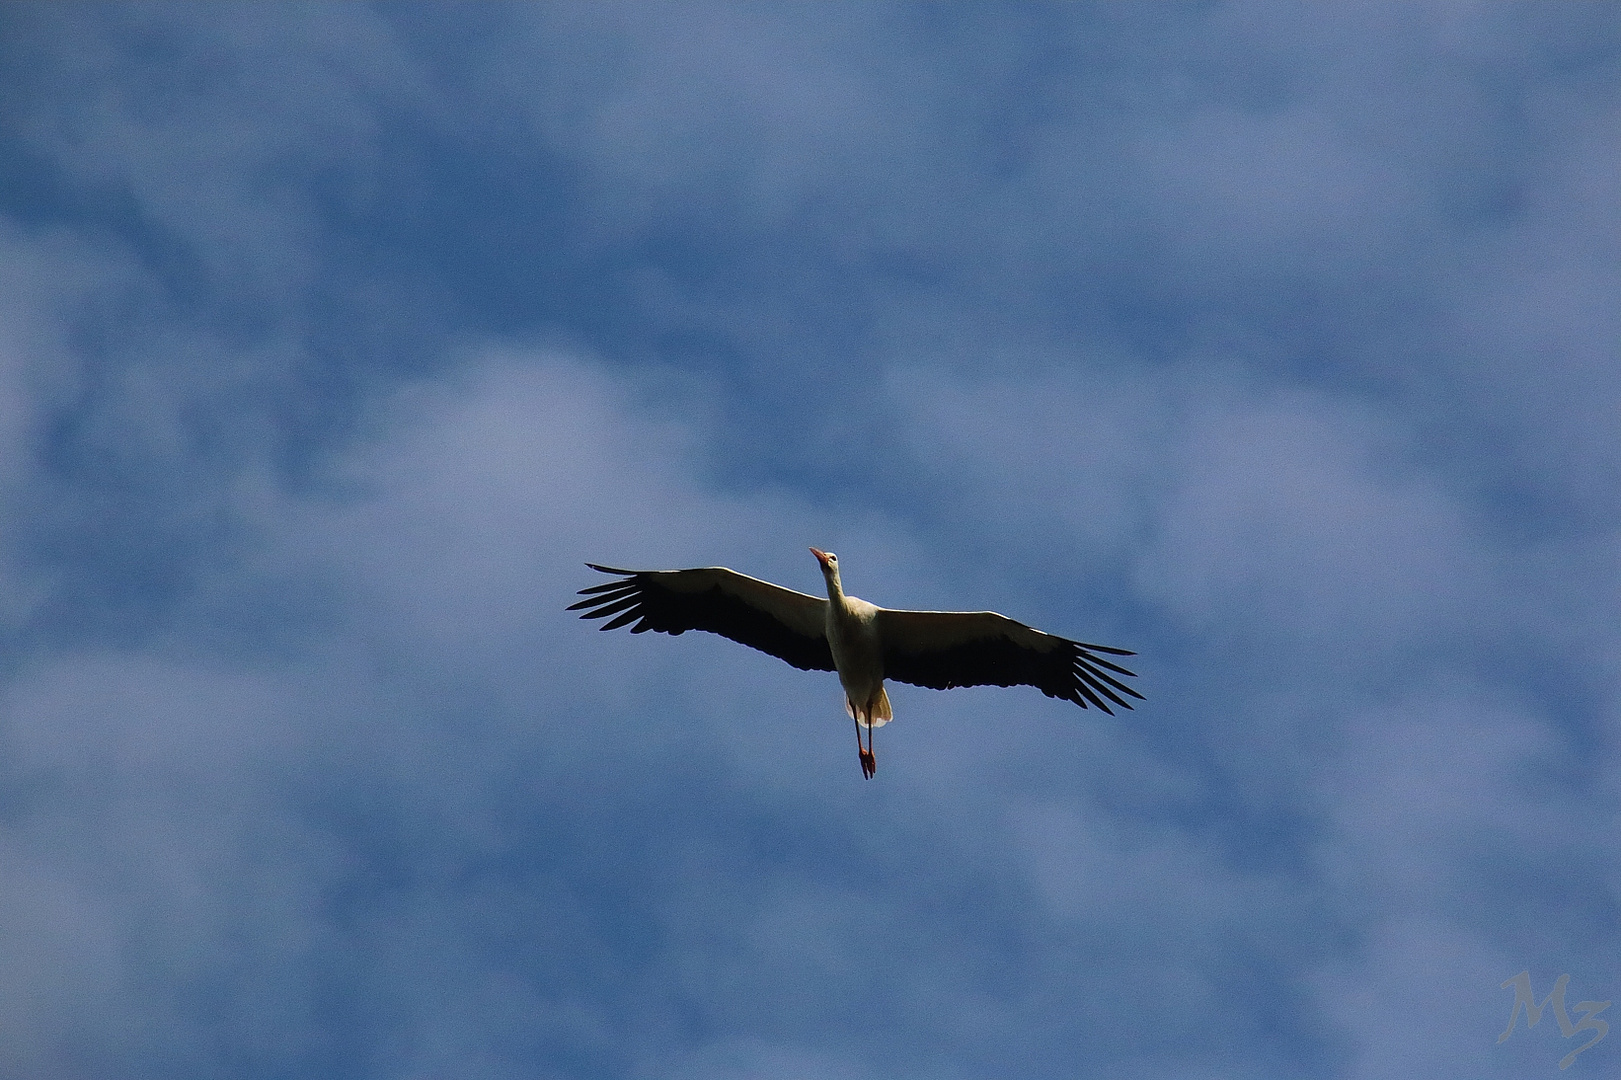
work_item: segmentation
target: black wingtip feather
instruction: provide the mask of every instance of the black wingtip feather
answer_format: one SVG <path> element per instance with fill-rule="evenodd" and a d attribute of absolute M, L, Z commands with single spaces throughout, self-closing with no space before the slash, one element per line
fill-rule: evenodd
<path fill-rule="evenodd" d="M 578 590 L 578 595 L 586 596 L 610 591 L 621 588 L 634 588 L 634 584 L 623 581 L 613 581 Z"/>
<path fill-rule="evenodd" d="M 1107 714 L 1112 715 L 1110 710 L 1091 688 L 1084 683 L 1078 681 L 1075 689 L 1091 703 Z"/>
<path fill-rule="evenodd" d="M 569 607 L 569 611 L 587 607 L 598 607 L 615 603 L 628 598 L 635 598 L 639 592 L 633 588 L 610 593 L 596 595 L 577 602 Z"/>
<path fill-rule="evenodd" d="M 1096 676 L 1089 672 L 1079 671 L 1075 674 L 1080 684 L 1087 687 L 1118 705 L 1125 707 L 1125 702 L 1106 685 L 1099 681 Z"/>
<path fill-rule="evenodd" d="M 635 597 L 635 590 L 591 597 L 568 606 L 567 610 L 579 610 L 585 608 L 593 608 L 613 604 L 621 600 Z"/>
<path fill-rule="evenodd" d="M 1092 664 L 1105 668 L 1130 677 L 1137 677 L 1134 671 L 1112 663 L 1099 657 L 1091 656 L 1086 656 L 1085 659 Z"/>
<path fill-rule="evenodd" d="M 1137 655 L 1134 651 L 1081 642 L 1077 642 L 1076 645 L 1082 649 L 1107 653 L 1112 655 L 1129 656 Z"/>
<path fill-rule="evenodd" d="M 635 597 L 621 599 L 601 606 L 589 612 L 583 613 L 580 617 L 586 619 L 592 619 L 603 618 L 630 609 L 636 608 L 640 603 L 639 599 Z"/>
<path fill-rule="evenodd" d="M 633 607 L 629 610 L 621 613 L 600 628 L 605 631 L 612 630 L 643 618 L 643 614 L 637 607 Z"/>
<path fill-rule="evenodd" d="M 1077 663 L 1076 672 L 1079 677 L 1086 679 L 1105 693 L 1111 693 L 1106 687 L 1112 687 L 1129 694 L 1136 694 L 1133 690 L 1106 674 L 1085 663 Z M 1114 700 L 1119 701 L 1114 695 L 1109 694 Z"/>

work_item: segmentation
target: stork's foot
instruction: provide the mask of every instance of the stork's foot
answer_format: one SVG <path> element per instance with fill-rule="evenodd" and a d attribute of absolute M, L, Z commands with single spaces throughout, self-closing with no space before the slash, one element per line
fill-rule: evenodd
<path fill-rule="evenodd" d="M 864 778 L 871 779 L 875 774 L 876 768 L 875 754 L 869 750 L 862 750 L 859 752 Z"/>

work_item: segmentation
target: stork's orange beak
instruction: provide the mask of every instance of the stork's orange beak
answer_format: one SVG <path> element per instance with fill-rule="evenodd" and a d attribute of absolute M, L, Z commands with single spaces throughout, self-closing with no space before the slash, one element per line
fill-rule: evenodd
<path fill-rule="evenodd" d="M 825 569 L 827 565 L 828 557 L 827 553 L 811 546 L 809 549 Z"/>

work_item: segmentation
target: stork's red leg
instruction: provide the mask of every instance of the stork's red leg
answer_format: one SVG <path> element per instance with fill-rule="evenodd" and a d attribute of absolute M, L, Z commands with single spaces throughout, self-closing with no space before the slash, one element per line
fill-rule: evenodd
<path fill-rule="evenodd" d="M 875 759 L 871 751 L 872 729 L 869 723 L 866 745 L 862 742 L 860 721 L 856 718 L 855 723 L 858 742 L 858 753 L 864 777 L 871 779 L 875 772 Z"/>

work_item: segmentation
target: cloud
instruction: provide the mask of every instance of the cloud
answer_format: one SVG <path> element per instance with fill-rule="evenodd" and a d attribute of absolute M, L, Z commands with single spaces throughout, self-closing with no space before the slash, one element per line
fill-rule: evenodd
<path fill-rule="evenodd" d="M 1569 942 L 1603 932 L 1594 904 L 1605 905 L 1600 879 L 1609 860 L 1590 840 L 1584 797 L 1548 777 L 1569 773 L 1568 752 L 1533 706 L 1503 703 L 1479 688 L 1446 684 L 1417 692 L 1412 698 L 1347 723 L 1342 750 L 1325 765 L 1333 825 L 1318 853 L 1327 876 L 1362 946 L 1324 966 L 1321 1001 L 1357 1046 L 1355 1076 L 1387 1076 L 1412 1067 L 1440 1076 L 1516 1075 L 1551 1064 L 1571 1049 L 1525 1031 L 1506 1047 L 1478 1036 L 1494 1020 L 1499 1034 L 1514 999 L 1499 984 L 1527 967 L 1549 986 L 1559 973 L 1571 973 L 1576 987 L 1593 987 L 1607 976 Z"/>
<path fill-rule="evenodd" d="M 56 181 L 85 191 L 89 221 L 113 225 L 123 212 L 135 215 L 148 257 L 184 274 L 191 259 L 192 288 L 236 292 L 217 301 L 225 306 L 286 303 L 310 286 L 320 245 L 311 222 L 311 180 L 337 167 L 362 168 L 376 159 L 381 114 L 391 102 L 432 110 L 431 92 L 380 21 L 359 8 L 297 14 L 240 4 L 221 7 L 204 20 L 156 4 L 107 12 L 56 10 L 22 15 L 19 32 L 33 48 L 14 74 L 20 143 Z"/>
<path fill-rule="evenodd" d="M 787 528 L 798 539 L 815 515 L 782 501 L 715 498 L 685 478 L 681 431 L 627 414 L 623 391 L 574 363 L 529 360 L 481 365 L 462 388 L 405 394 L 379 417 L 379 442 L 354 453 L 346 495 L 304 502 L 248 485 L 242 519 L 261 524 L 258 559 L 209 579 L 194 600 L 193 627 L 272 590 L 325 602 L 286 617 L 306 621 L 280 658 L 246 656 L 188 633 L 176 646 L 41 659 L 14 681 L 6 697 L 6 739 L 14 790 L 37 792 L 10 823 L 9 842 L 28 850 L 38 877 L 74 898 L 39 934 L 42 949 L 63 953 L 62 983 L 111 995 L 121 1007 L 71 1028 L 89 1063 L 206 1070 L 215 1046 L 253 1045 L 279 1031 L 286 1042 L 266 1060 L 324 1062 L 331 1023 L 305 1010 L 317 984 L 356 993 L 396 968 L 430 975 L 419 992 L 400 982 L 361 1011 L 372 1024 L 412 1023 L 400 1060 L 431 1067 L 441 1041 L 461 1063 L 464 1049 L 504 1075 L 550 1045 L 530 1024 L 613 1057 L 604 1017 L 572 1023 L 547 963 L 466 958 L 453 939 L 480 954 L 503 934 L 542 948 L 551 935 L 587 971 L 626 946 L 565 877 L 533 888 L 556 871 L 520 851 L 536 841 L 562 860 L 597 864 L 587 838 L 628 846 L 624 869 L 597 863 L 607 895 L 621 895 L 620 876 L 690 874 L 615 827 L 587 824 L 638 777 L 671 794 L 659 770 L 708 788 L 805 792 L 804 766 L 782 759 L 762 778 L 741 769 L 807 737 L 790 726 L 761 747 L 745 732 L 751 698 L 779 703 L 790 676 L 699 646 L 715 672 L 623 635 L 594 637 L 561 609 L 571 589 L 589 577 L 579 558 L 657 559 L 693 546 L 712 552 Z M 53 1065 L 54 1011 L 18 1014 L 33 1065 Z M 441 995 L 463 985 L 490 1007 L 444 1015 Z M 658 700 L 686 711 L 706 701 L 696 733 L 659 714 Z M 223 995 L 209 1018 L 197 1012 L 191 992 L 212 985 Z M 80 924 L 103 926 L 106 951 L 74 943 Z M 463 925 L 452 909 L 485 905 L 492 922 Z M 397 872 L 428 875 L 419 885 L 387 882 Z M 489 1026 L 497 1013 L 513 1017 L 508 1036 Z M 585 902 L 572 932 L 558 917 Z M 839 720 L 831 687 L 821 717 Z M 835 740 L 812 757 L 827 769 Z M 751 670 L 771 692 L 748 690 Z"/>
<path fill-rule="evenodd" d="M 0 433 L 7 511 L 0 849 L 7 853 L 6 1062 L 28 1075 L 1027 1075 L 1518 1075 L 1545 1064 L 1529 1035 L 1498 1047 L 1504 978 L 1525 967 L 1601 998 L 1614 912 L 1614 423 L 1614 32 L 1585 11 L 1224 4 L 1172 13 L 1073 8 L 923 14 L 910 8 L 648 8 L 44 9 L 7 15 L 8 186 L 0 244 Z M 895 690 L 901 721 L 880 735 L 880 782 L 859 783 L 832 683 L 714 639 L 593 634 L 561 610 L 591 560 L 656 566 L 717 562 L 813 589 L 807 542 L 840 549 L 857 592 L 890 605 L 994 607 L 1052 630 L 1138 647 L 1148 702 L 1113 720 L 1026 692 Z"/>
<path fill-rule="evenodd" d="M 1040 801 L 1011 815 L 975 772 L 1008 770 L 1063 735 L 1036 698 L 1001 704 L 1000 748 L 968 765 L 981 720 L 971 702 L 919 695 L 885 751 L 894 794 L 848 789 L 848 751 L 832 688 L 719 643 L 589 634 L 561 611 L 579 554 L 613 542 L 703 550 L 774 559 L 826 512 L 782 500 L 715 496 L 693 482 L 685 431 L 637 412 L 622 387 L 573 362 L 511 357 L 472 367 L 461 387 L 404 394 L 379 415 L 376 440 L 353 451 L 341 494 L 264 508 L 263 559 L 219 581 L 199 609 L 222 610 L 264 581 L 316 581 L 331 598 L 288 657 L 253 659 L 206 649 L 67 657 L 35 666 L 7 695 L 8 750 L 20 787 L 43 783 L 49 795 L 12 825 L 51 874 L 64 876 L 116 944 L 113 971 L 68 969 L 88 986 L 111 981 L 125 1027 L 167 1034 L 143 1041 L 93 1022 L 74 1031 L 91 1059 L 152 1068 L 208 1069 L 212 1046 L 260 1046 L 270 1060 L 332 1068 L 332 1026 L 343 1015 L 390 1035 L 368 1045 L 403 1068 L 479 1067 L 499 1076 L 560 1053 L 582 1055 L 599 1070 L 682 1068 L 750 1045 L 773 1046 L 768 1059 L 896 1062 L 943 1038 L 939 1055 L 1004 1057 L 993 1034 L 1021 1011 L 1045 1015 L 1083 972 L 1079 956 L 1146 876 L 1228 875 L 1191 850 L 1105 868 L 1066 852 L 1110 852 L 1107 809 L 1039 770 Z M 1141 982 L 1158 920 L 1111 924 L 1101 972 L 1123 996 L 1088 1019 L 1070 1018 L 1027 1052 L 1058 1061 L 1071 1039 L 1128 1030 L 1155 982 Z M 1211 997 L 1224 954 L 1178 955 L 1180 1010 L 1246 1007 Z M 1176 902 L 1180 915 L 1249 924 L 1252 902 L 1216 899 L 1210 882 Z M 1063 880 L 1097 875 L 1118 881 L 1078 908 Z M 677 1015 L 693 1008 L 723 1035 L 679 1037 Z M 1022 915 L 989 942 L 980 935 L 1045 893 L 1059 906 Z M 347 1002 L 337 1018 L 308 1011 L 320 985 Z M 893 1032 L 888 1049 L 858 1041 L 864 1016 Z M 880 824 L 848 816 L 851 796 L 875 800 Z M 913 913 L 939 888 L 959 895 L 918 922 Z M 222 994 L 208 1018 L 194 1009 L 188 987 Z M 1030 886 L 992 883 L 1030 861 Z M 939 786 L 942 767 L 966 786 Z"/>

